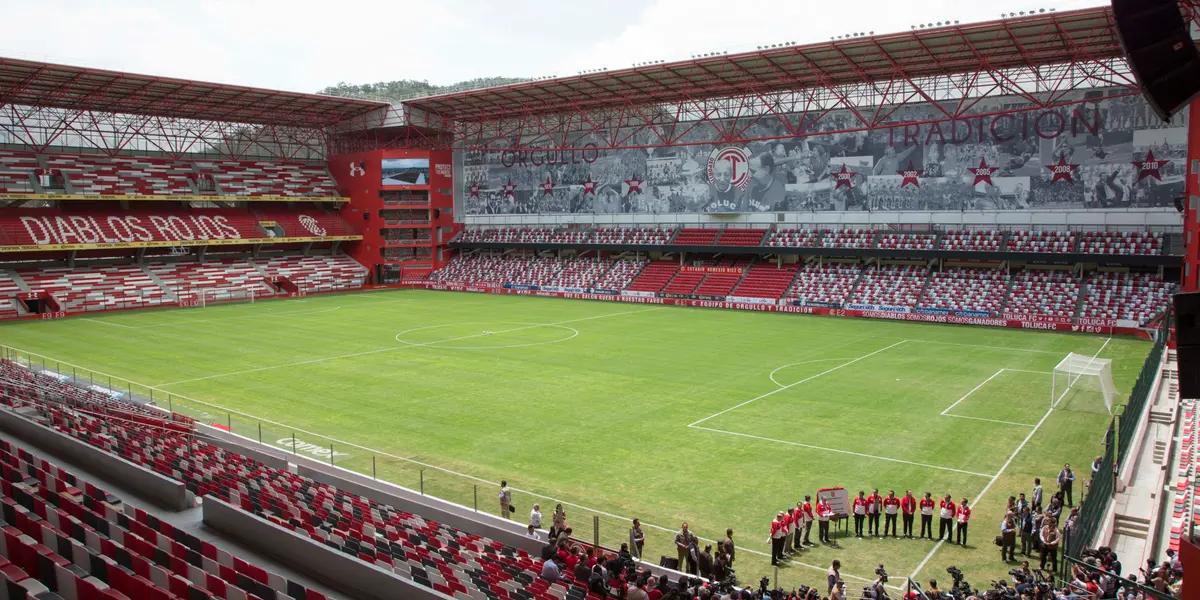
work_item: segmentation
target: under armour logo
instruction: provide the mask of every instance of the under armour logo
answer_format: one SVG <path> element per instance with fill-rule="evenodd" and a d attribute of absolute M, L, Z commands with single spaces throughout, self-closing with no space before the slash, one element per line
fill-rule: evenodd
<path fill-rule="evenodd" d="M 366 175 L 365 164 L 364 162 L 351 162 L 350 165 L 350 173 L 349 173 L 351 177 L 364 176 Z"/>

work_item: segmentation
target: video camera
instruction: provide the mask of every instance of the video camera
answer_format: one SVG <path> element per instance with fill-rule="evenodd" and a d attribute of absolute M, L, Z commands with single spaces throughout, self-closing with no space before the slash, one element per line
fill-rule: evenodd
<path fill-rule="evenodd" d="M 886 584 L 888 581 L 888 575 L 883 564 L 879 564 L 874 572 L 882 583 Z"/>

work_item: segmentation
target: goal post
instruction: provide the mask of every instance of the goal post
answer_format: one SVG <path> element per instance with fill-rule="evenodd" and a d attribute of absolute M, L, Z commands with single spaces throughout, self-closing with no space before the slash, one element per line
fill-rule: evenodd
<path fill-rule="evenodd" d="M 1053 370 L 1050 403 L 1051 409 L 1066 408 L 1084 411 L 1096 410 L 1098 403 L 1103 402 L 1106 411 L 1111 415 L 1116 394 L 1116 390 L 1112 378 L 1111 359 L 1105 359 L 1073 353 L 1068 353 Z"/>

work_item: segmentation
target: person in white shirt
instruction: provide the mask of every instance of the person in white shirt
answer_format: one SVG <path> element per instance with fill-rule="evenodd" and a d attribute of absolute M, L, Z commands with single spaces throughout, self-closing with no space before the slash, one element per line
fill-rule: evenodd
<path fill-rule="evenodd" d="M 511 518 L 511 491 L 506 481 L 502 481 L 500 484 L 500 490 L 498 496 L 500 506 L 501 516 L 506 519 Z"/>
<path fill-rule="evenodd" d="M 542 515 L 539 504 L 534 504 L 531 510 L 528 528 L 529 535 L 536 539 L 540 539 L 537 530 L 542 527 Z"/>

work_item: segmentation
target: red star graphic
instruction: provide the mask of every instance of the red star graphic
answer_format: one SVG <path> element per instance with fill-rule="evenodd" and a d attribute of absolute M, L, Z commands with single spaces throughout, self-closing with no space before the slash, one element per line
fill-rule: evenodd
<path fill-rule="evenodd" d="M 583 182 L 583 194 L 586 195 L 588 194 L 595 195 L 596 183 L 592 179 L 589 174 L 587 181 Z"/>
<path fill-rule="evenodd" d="M 478 198 L 480 195 L 480 186 L 476 183 L 472 183 L 469 188 L 469 193 L 470 197 L 474 198 Z"/>
<path fill-rule="evenodd" d="M 627 195 L 635 193 L 641 193 L 641 185 L 643 181 L 639 179 L 636 174 L 629 179 L 624 181 L 628 187 Z"/>
<path fill-rule="evenodd" d="M 1046 165 L 1046 168 L 1050 170 L 1052 174 L 1052 184 L 1061 180 L 1070 183 L 1074 182 L 1073 175 L 1075 171 L 1080 166 L 1077 164 L 1070 164 L 1066 162 L 1066 156 L 1062 155 L 1057 163 L 1052 165 Z"/>
<path fill-rule="evenodd" d="M 502 187 L 502 194 L 507 197 L 513 197 L 517 186 L 509 180 Z"/>
<path fill-rule="evenodd" d="M 843 163 L 840 170 L 833 174 L 836 181 L 835 186 L 835 190 L 844 186 L 854 189 L 854 179 L 857 173 L 849 170 L 845 164 Z"/>
<path fill-rule="evenodd" d="M 1145 158 L 1141 161 L 1133 161 L 1132 163 L 1138 170 L 1138 182 L 1147 177 L 1152 177 L 1158 181 L 1162 181 L 1161 172 L 1161 168 L 1171 161 L 1167 159 L 1155 159 L 1152 149 L 1147 151 Z"/>
<path fill-rule="evenodd" d="M 916 187 L 920 187 L 919 181 L 919 177 L 924 176 L 924 171 L 915 169 L 910 161 L 905 169 L 897 172 L 897 174 L 903 177 L 903 179 L 900 187 L 903 188 L 910 183 Z"/>
<path fill-rule="evenodd" d="M 985 159 L 981 158 L 979 166 L 974 168 L 968 167 L 967 170 L 973 173 L 975 177 L 972 186 L 978 185 L 981 182 L 986 183 L 988 185 L 993 185 L 992 176 L 1000 169 L 997 167 L 991 167 L 987 165 Z"/>
<path fill-rule="evenodd" d="M 542 187 L 543 195 L 552 195 L 554 188 L 554 186 L 549 176 L 548 176 L 546 180 L 542 183 Z"/>

